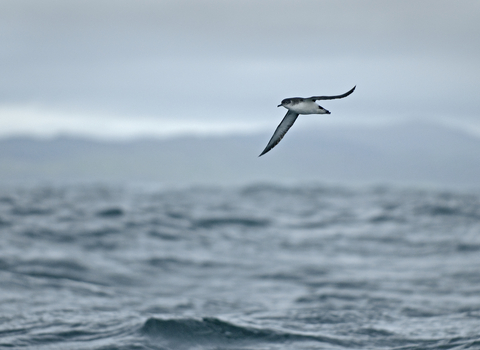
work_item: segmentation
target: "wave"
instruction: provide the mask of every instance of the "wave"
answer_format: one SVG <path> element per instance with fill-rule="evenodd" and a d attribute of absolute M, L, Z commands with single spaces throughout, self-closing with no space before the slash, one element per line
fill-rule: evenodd
<path fill-rule="evenodd" d="M 262 329 L 237 325 L 215 318 L 208 317 L 200 319 L 189 318 L 177 319 L 168 319 L 150 318 L 145 322 L 140 331 L 145 335 L 152 337 L 159 338 L 171 343 L 182 344 L 182 343 L 209 344 L 216 345 L 229 343 L 262 342 L 277 343 L 307 341 L 326 343 L 334 345 L 347 346 L 351 346 L 350 342 L 346 342 L 338 339 L 322 336 L 283 331 L 268 329 Z"/>
<path fill-rule="evenodd" d="M 98 211 L 97 214 L 98 217 L 116 217 L 123 216 L 124 214 L 124 210 L 120 208 L 116 207 L 111 207 L 113 208 L 108 208 Z"/>
<path fill-rule="evenodd" d="M 15 206 L 11 211 L 12 214 L 18 216 L 50 216 L 54 214 L 55 210 L 51 208 L 45 208 L 38 206 Z"/>
<path fill-rule="evenodd" d="M 256 227 L 264 227 L 269 225 L 271 221 L 264 219 L 245 218 L 231 217 L 217 218 L 207 218 L 196 220 L 193 224 L 193 228 L 203 228 L 208 229 L 219 226 L 228 226 L 235 225 L 233 226 Z"/>

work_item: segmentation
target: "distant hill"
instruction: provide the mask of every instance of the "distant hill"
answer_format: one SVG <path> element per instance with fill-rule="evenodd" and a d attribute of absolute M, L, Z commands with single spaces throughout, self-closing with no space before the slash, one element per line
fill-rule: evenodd
<path fill-rule="evenodd" d="M 340 183 L 397 184 L 480 187 L 480 140 L 463 132 L 436 125 L 410 123 L 401 125 L 371 128 L 364 127 L 336 128 L 330 127 L 312 130 L 293 128 L 277 147 L 262 157 L 257 158 L 270 137 L 270 133 L 245 136 L 202 137 L 188 136 L 165 139 L 142 139 L 124 142 L 110 142 L 64 137 L 46 140 L 18 137 L 0 140 L 0 181 L 154 181 L 169 184 L 238 184 L 262 181 L 291 182 L 315 181 Z"/>

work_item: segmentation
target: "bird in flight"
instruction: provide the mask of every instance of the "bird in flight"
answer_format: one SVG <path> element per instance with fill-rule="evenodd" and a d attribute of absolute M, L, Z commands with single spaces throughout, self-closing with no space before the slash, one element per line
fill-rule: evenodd
<path fill-rule="evenodd" d="M 328 100 L 345 98 L 355 91 L 356 85 L 350 90 L 344 94 L 333 96 L 314 96 L 306 98 L 296 97 L 284 99 L 278 107 L 282 106 L 289 110 L 279 125 L 265 148 L 259 157 L 273 149 L 281 140 L 294 123 L 300 114 L 306 115 L 309 114 L 330 114 L 330 112 L 314 102 L 318 100 Z"/>

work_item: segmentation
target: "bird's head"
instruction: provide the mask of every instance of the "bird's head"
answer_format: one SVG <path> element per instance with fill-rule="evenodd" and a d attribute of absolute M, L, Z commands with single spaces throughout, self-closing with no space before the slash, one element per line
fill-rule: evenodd
<path fill-rule="evenodd" d="M 280 103 L 277 107 L 283 106 L 285 107 L 291 104 L 292 100 L 291 102 L 291 99 L 287 99 L 289 98 L 283 100 L 282 99 L 281 104 Z"/>

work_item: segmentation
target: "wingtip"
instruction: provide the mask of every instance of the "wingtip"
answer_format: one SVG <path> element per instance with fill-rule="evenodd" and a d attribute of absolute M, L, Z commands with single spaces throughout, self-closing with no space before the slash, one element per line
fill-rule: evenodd
<path fill-rule="evenodd" d="M 260 157 L 264 155 L 270 151 L 273 147 L 270 147 L 269 149 L 268 144 L 267 146 L 258 157 Z"/>
<path fill-rule="evenodd" d="M 346 93 L 343 95 L 344 97 L 348 96 L 354 92 L 356 88 L 356 85 Z"/>

